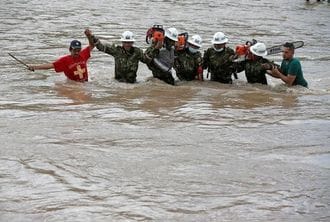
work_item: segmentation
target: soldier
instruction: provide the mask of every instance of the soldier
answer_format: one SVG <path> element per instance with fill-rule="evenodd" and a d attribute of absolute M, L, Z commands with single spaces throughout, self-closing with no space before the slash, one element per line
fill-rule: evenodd
<path fill-rule="evenodd" d="M 133 46 L 135 41 L 133 33 L 130 31 L 126 31 L 122 33 L 120 40 L 123 44 L 120 46 L 113 44 L 103 44 L 97 37 L 93 36 L 96 47 L 98 50 L 113 56 L 115 60 L 115 79 L 120 82 L 135 83 L 137 74 L 138 66 L 139 61 L 145 63 L 149 61 L 150 62 L 141 49 Z"/>
<path fill-rule="evenodd" d="M 237 72 L 241 72 L 241 71 L 245 70 L 246 80 L 247 78 L 248 83 L 258 83 L 267 85 L 267 81 L 266 74 L 267 70 L 272 69 L 274 63 L 273 63 L 262 57 L 267 55 L 266 45 L 263 43 L 256 43 L 250 47 L 249 50 L 248 55 L 245 61 L 243 61 L 237 64 Z"/>
<path fill-rule="evenodd" d="M 149 69 L 152 71 L 153 77 L 157 78 L 169 84 L 174 85 L 174 79 L 171 70 L 174 64 L 174 46 L 176 41 L 178 41 L 178 31 L 174 28 L 170 28 L 165 31 L 165 35 L 164 42 L 158 41 L 153 43 L 145 52 L 148 58 L 152 59 L 152 63 L 147 63 Z"/>
<path fill-rule="evenodd" d="M 182 80 L 190 81 L 196 79 L 203 80 L 202 56 L 199 50 L 202 45 L 202 38 L 198 35 L 193 35 L 191 39 L 188 39 L 188 47 L 176 52 L 176 56 L 174 64 L 174 69 L 176 70 L 176 74 L 179 79 Z"/>
<path fill-rule="evenodd" d="M 235 55 L 234 50 L 226 46 L 227 41 L 228 43 L 228 38 L 221 32 L 217 32 L 213 37 L 212 41 L 213 47 L 208 49 L 204 54 L 203 61 L 203 68 L 208 70 L 211 74 L 211 81 L 215 81 L 227 84 L 231 84 L 232 80 L 231 76 L 234 72 L 234 68 L 232 60 Z"/>

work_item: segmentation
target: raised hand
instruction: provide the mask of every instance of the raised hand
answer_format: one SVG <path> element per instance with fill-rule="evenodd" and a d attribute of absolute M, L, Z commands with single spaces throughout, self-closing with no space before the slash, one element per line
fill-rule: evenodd
<path fill-rule="evenodd" d="M 91 37 L 92 35 L 91 29 L 90 31 L 88 28 L 84 30 L 86 31 L 84 32 L 86 36 L 87 37 Z"/>
<path fill-rule="evenodd" d="M 163 46 L 163 41 L 157 41 L 154 47 L 157 49 L 161 49 Z"/>

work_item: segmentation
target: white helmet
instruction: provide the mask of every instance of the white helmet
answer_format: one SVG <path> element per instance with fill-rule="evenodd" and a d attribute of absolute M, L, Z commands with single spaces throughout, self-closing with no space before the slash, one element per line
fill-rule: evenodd
<path fill-rule="evenodd" d="M 257 43 L 255 44 L 250 47 L 250 51 L 255 55 L 259 56 L 263 57 L 261 56 L 265 56 L 267 55 L 267 51 L 266 46 L 264 43 Z"/>
<path fill-rule="evenodd" d="M 220 32 L 216 32 L 218 33 L 215 33 L 211 42 L 213 43 L 211 44 L 223 44 L 228 42 L 228 38 L 226 37 L 224 33 Z"/>
<path fill-rule="evenodd" d="M 134 35 L 131 31 L 127 31 L 123 32 L 121 36 L 120 41 L 125 42 L 135 42 Z"/>
<path fill-rule="evenodd" d="M 197 47 L 201 48 L 202 46 L 202 38 L 198 35 L 193 35 L 192 37 L 188 39 L 188 43 Z"/>
<path fill-rule="evenodd" d="M 165 33 L 165 37 L 167 37 L 172 40 L 174 41 L 178 41 L 178 32 L 176 28 L 170 28 L 166 30 Z"/>

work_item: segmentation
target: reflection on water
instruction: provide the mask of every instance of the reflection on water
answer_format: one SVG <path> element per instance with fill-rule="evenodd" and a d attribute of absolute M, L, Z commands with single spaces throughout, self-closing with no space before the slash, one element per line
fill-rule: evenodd
<path fill-rule="evenodd" d="M 80 104 L 89 102 L 92 98 L 92 93 L 87 90 L 83 83 L 81 83 L 70 81 L 69 80 L 65 83 L 55 83 L 54 89 L 59 97 L 65 97 L 73 101 L 74 104 Z"/>
<path fill-rule="evenodd" d="M 96 2 L 82 0 L 52 2 L 50 11 L 48 2 L 19 0 L 15 1 L 2 0 L 0 4 L 2 54 L 0 54 L 0 142 L 0 221 L 329 221 L 329 169 L 330 91 L 329 54 L 326 49 L 330 40 L 329 4 L 325 2 L 281 1 L 214 1 L 198 2 L 194 0 L 174 1 L 124 2 L 103 0 Z M 180 30 L 202 35 L 204 42 L 203 50 L 210 46 L 210 40 L 214 32 L 223 31 L 229 36 L 231 48 L 255 37 L 269 46 L 292 40 L 303 40 L 306 46 L 296 51 L 296 56 L 301 58 L 305 76 L 309 83 L 310 89 L 296 87 L 288 88 L 279 81 L 268 77 L 269 86 L 247 84 L 242 73 L 232 86 L 211 82 L 178 82 L 177 86 L 171 86 L 149 77 L 151 73 L 144 64 L 140 64 L 137 84 L 118 83 L 113 79 L 114 65 L 113 58 L 94 49 L 89 64 L 90 81 L 84 84 L 67 81 L 64 75 L 59 75 L 50 70 L 29 72 L 7 56 L 8 51 L 28 63 L 52 62 L 60 56 L 68 53 L 67 47 L 72 39 L 78 39 L 87 44 L 83 31 L 87 26 L 106 41 L 116 42 L 120 33 L 128 29 L 135 32 L 138 46 L 145 48 L 144 37 L 146 29 L 154 23 L 174 26 Z M 282 56 L 276 55 L 268 58 L 280 63 Z"/>

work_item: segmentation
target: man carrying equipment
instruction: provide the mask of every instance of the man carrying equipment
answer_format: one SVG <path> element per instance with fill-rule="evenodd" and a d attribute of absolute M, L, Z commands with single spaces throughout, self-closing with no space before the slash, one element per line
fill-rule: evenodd
<path fill-rule="evenodd" d="M 294 58 L 294 54 L 295 50 L 294 45 L 291 43 L 285 43 L 283 46 L 283 60 L 280 69 L 275 68 L 271 70 L 270 75 L 276 78 L 279 78 L 289 86 L 300 85 L 306 87 L 308 87 L 308 82 L 304 79 L 302 70 L 300 62 L 298 59 Z"/>
<path fill-rule="evenodd" d="M 213 47 L 208 49 L 204 54 L 203 61 L 203 68 L 208 70 L 211 74 L 211 81 L 215 81 L 227 84 L 232 84 L 232 79 L 231 77 L 234 72 L 233 59 L 235 55 L 234 50 L 226 46 L 227 41 L 228 43 L 228 38 L 222 32 L 218 32 L 214 34 L 212 41 Z"/>
<path fill-rule="evenodd" d="M 249 47 L 248 51 L 249 55 L 247 55 L 245 60 L 237 64 L 237 72 L 241 72 L 241 71 L 245 70 L 246 80 L 247 78 L 248 83 L 258 83 L 267 85 L 266 71 L 270 69 L 272 69 L 273 65 L 270 61 L 264 58 L 263 57 L 267 55 L 266 45 L 263 43 L 255 43 L 255 44 Z"/>
<path fill-rule="evenodd" d="M 203 80 L 202 56 L 199 50 L 202 45 L 202 38 L 198 35 L 193 35 L 191 39 L 188 39 L 188 47 L 186 47 L 181 50 L 176 50 L 176 56 L 174 64 L 174 68 L 176 72 L 177 77 L 181 80 L 190 81 L 196 79 Z"/>
<path fill-rule="evenodd" d="M 77 40 L 73 40 L 70 45 L 69 50 L 71 55 L 64 56 L 60 58 L 54 62 L 40 65 L 32 65 L 27 68 L 31 71 L 53 69 L 54 67 L 55 72 L 64 72 L 67 78 L 74 81 L 83 82 L 88 81 L 87 61 L 90 57 L 90 53 L 94 46 L 92 39 L 90 37 L 90 31 L 86 28 L 85 34 L 89 40 L 89 46 L 82 49 L 81 42 Z"/>
<path fill-rule="evenodd" d="M 174 85 L 174 79 L 172 75 L 171 69 L 173 68 L 174 62 L 174 46 L 176 41 L 178 41 L 178 31 L 174 28 L 170 28 L 165 31 L 165 36 L 164 40 L 158 38 L 153 40 L 152 45 L 147 49 L 145 53 L 148 58 L 152 59 L 153 62 L 147 63 L 149 69 L 152 71 L 153 77 L 157 78 L 169 84 Z"/>

